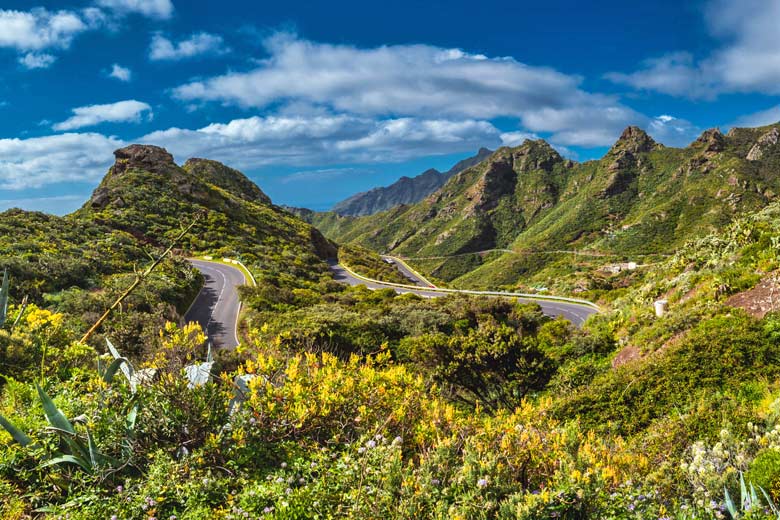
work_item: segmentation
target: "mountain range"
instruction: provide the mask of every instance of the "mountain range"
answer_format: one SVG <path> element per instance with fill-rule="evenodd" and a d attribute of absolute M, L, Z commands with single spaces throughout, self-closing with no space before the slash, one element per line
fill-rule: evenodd
<path fill-rule="evenodd" d="M 365 192 L 358 193 L 334 205 L 332 211 L 340 215 L 360 216 L 371 215 L 399 205 L 416 203 L 443 186 L 450 178 L 460 172 L 481 162 L 494 152 L 485 148 L 481 148 L 476 155 L 462 160 L 457 163 L 447 172 L 441 172 L 435 169 L 429 169 L 414 177 L 403 176 L 397 181 L 389 186 L 375 188 Z"/>
<path fill-rule="evenodd" d="M 686 148 L 670 148 L 657 143 L 639 127 L 628 127 L 602 159 L 578 163 L 564 158 L 544 140 L 529 140 L 514 148 L 502 147 L 484 161 L 451 177 L 442 187 L 414 205 L 396 207 L 367 217 L 340 216 L 334 212 L 312 214 L 311 221 L 329 238 L 339 242 L 355 242 L 381 252 L 421 259 L 416 265 L 429 274 L 460 286 L 489 287 L 511 284 L 549 267 L 550 257 L 538 258 L 535 253 L 574 250 L 632 258 L 647 254 L 670 253 L 684 241 L 719 229 L 740 214 L 763 207 L 780 193 L 780 125 L 757 128 L 733 128 L 725 135 L 717 129 L 708 130 Z"/>

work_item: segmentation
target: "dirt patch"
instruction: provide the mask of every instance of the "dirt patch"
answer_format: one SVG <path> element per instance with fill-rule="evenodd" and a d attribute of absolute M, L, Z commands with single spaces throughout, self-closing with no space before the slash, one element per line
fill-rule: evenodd
<path fill-rule="evenodd" d="M 612 367 L 616 368 L 639 359 L 642 357 L 640 349 L 634 346 L 629 345 L 620 350 L 620 351 L 612 361 Z"/>
<path fill-rule="evenodd" d="M 728 298 L 725 302 L 726 305 L 743 309 L 751 315 L 757 318 L 763 318 L 768 312 L 780 310 L 780 273 L 775 272 L 763 278 L 753 289 L 735 294 Z"/>

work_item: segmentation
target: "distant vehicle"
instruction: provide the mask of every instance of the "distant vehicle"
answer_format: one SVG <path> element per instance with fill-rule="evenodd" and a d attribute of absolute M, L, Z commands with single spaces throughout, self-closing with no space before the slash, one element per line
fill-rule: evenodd
<path fill-rule="evenodd" d="M 420 280 L 415 279 L 417 278 L 412 277 L 408 277 L 408 280 L 411 282 L 416 283 Z"/>
<path fill-rule="evenodd" d="M 384 259 L 385 262 L 389 264 L 394 265 L 395 263 L 395 261 L 391 259 Z"/>

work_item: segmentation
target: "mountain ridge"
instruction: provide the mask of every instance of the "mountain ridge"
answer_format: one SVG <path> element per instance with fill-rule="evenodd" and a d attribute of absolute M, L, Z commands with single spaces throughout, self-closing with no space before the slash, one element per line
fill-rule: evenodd
<path fill-rule="evenodd" d="M 763 207 L 780 193 L 780 132 L 776 124 L 754 129 L 732 129 L 727 136 L 716 129 L 707 130 L 686 148 L 669 148 L 655 142 L 643 129 L 629 126 L 602 159 L 578 163 L 562 158 L 545 140 L 527 141 L 515 148 L 501 147 L 484 162 L 460 172 L 419 203 L 364 217 L 343 217 L 331 213 L 313 214 L 312 221 L 327 237 L 338 242 L 355 242 L 375 250 L 410 257 L 448 256 L 493 249 L 540 250 L 596 249 L 627 255 L 668 252 L 688 238 L 702 235 L 726 224 L 737 215 Z M 421 266 L 429 275 L 464 286 L 481 287 L 513 284 L 522 277 L 545 269 L 538 261 L 509 254 L 499 258 L 444 259 Z"/>
<path fill-rule="evenodd" d="M 429 169 L 414 177 L 403 176 L 389 186 L 379 187 L 353 195 L 334 205 L 331 211 L 341 215 L 360 216 L 370 215 L 400 205 L 416 203 L 445 184 L 448 179 L 463 170 L 481 162 L 491 155 L 492 151 L 483 147 L 474 156 L 461 160 L 446 172 L 441 172 L 433 168 Z"/>

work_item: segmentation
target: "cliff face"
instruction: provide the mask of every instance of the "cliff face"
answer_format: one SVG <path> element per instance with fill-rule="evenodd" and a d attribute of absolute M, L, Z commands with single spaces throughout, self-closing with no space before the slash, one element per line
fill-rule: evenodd
<path fill-rule="evenodd" d="M 489 159 L 452 177 L 444 186 L 417 204 L 366 217 L 352 218 L 316 217 L 312 220 L 333 240 L 357 242 L 377 250 L 410 256 L 442 258 L 430 272 L 448 279 L 463 277 L 475 286 L 487 261 L 453 268 L 457 255 L 491 249 L 549 251 L 587 248 L 624 255 L 673 252 L 684 241 L 715 231 L 743 213 L 756 211 L 778 197 L 780 186 L 780 124 L 756 129 L 732 129 L 726 136 L 716 129 L 707 130 L 687 148 L 668 148 L 657 143 L 639 127 L 628 127 L 602 159 L 579 164 L 564 159 L 544 141 L 527 141 L 517 148 L 500 148 Z M 492 283 L 514 283 L 519 273 L 517 254 L 492 271 L 505 273 L 505 277 Z"/>
<path fill-rule="evenodd" d="M 416 203 L 443 186 L 449 178 L 463 170 L 481 162 L 491 155 L 493 151 L 483 148 L 474 156 L 463 160 L 459 162 L 446 172 L 440 172 L 435 169 L 430 169 L 412 178 L 404 176 L 390 186 L 377 188 L 354 195 L 335 205 L 332 211 L 340 215 L 363 216 L 377 213 L 399 205 Z"/>

